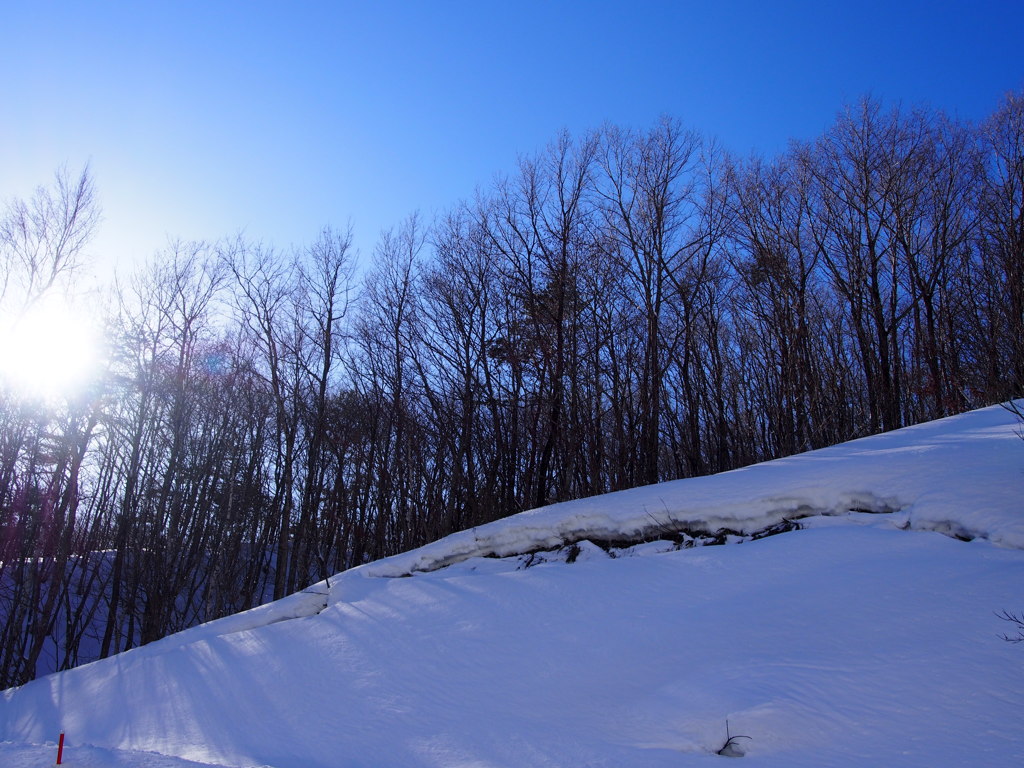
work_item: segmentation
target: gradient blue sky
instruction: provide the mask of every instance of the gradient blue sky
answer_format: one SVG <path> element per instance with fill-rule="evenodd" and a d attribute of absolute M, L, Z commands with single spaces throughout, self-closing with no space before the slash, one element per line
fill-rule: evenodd
<path fill-rule="evenodd" d="M 365 259 L 380 232 L 418 209 L 429 218 L 515 166 L 517 156 L 541 149 L 563 127 L 577 134 L 606 122 L 642 128 L 669 113 L 741 155 L 778 152 L 790 138 L 812 139 L 829 123 L 843 103 L 866 93 L 907 104 L 928 103 L 972 120 L 989 114 L 1005 91 L 1024 87 L 1024 2 L 1020 0 L 961 2 L 502 2 L 393 2 L 67 2 L 7 0 L 0 13 L 0 198 L 28 194 L 63 162 L 76 169 L 90 162 L 104 208 L 104 223 L 92 250 L 109 262 L 124 264 L 161 248 L 169 238 L 214 239 L 240 231 L 283 248 L 311 241 L 323 225 L 352 226 Z"/>

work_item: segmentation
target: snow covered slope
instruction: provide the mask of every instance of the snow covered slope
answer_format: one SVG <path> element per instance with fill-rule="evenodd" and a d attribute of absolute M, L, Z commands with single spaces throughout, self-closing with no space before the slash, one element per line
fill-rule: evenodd
<path fill-rule="evenodd" d="M 52 765 L 58 731 L 67 730 L 66 765 L 177 768 L 194 764 L 285 768 L 343 766 L 674 766 L 712 764 L 726 739 L 726 723 L 751 764 L 767 766 L 1024 765 L 1024 647 L 998 638 L 1011 629 L 994 612 L 1024 609 L 1024 448 L 1015 419 L 1002 408 L 992 408 L 718 476 L 668 483 L 527 512 L 346 573 L 283 601 L 187 631 L 148 646 L 3 692 L 0 715 L 0 766 Z M 734 541 L 792 520 L 802 529 L 734 545 L 689 548 L 703 533 Z"/>

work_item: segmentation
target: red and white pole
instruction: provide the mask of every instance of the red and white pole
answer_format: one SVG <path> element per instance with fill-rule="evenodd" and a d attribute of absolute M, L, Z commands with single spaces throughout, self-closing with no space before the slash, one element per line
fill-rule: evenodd
<path fill-rule="evenodd" d="M 62 761 L 62 756 L 64 744 L 64 739 L 65 735 L 63 731 L 59 735 L 58 751 L 57 756 L 56 765 L 61 765 Z"/>

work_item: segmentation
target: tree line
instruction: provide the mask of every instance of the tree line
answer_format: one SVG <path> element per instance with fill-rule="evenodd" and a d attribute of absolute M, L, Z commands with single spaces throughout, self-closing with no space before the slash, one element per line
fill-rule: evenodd
<path fill-rule="evenodd" d="M 1024 94 L 1012 93 L 980 124 L 967 123 L 934 109 L 892 107 L 868 98 L 844 108 L 823 135 L 770 158 L 738 159 L 670 117 L 641 132 L 608 126 L 578 138 L 566 133 L 475 196 L 428 223 L 415 215 L 381 236 L 369 265 L 357 265 L 350 233 L 325 229 L 306 247 L 287 252 L 239 238 L 213 243 L 175 242 L 115 287 L 106 317 L 107 361 L 89 388 L 56 402 L 27 399 L 8 387 L 0 397 L 0 686 L 151 642 L 175 631 L 283 596 L 344 569 L 536 506 L 671 479 L 722 471 L 1006 400 L 1024 393 Z M 98 207 L 88 171 L 76 180 L 65 173 L 30 200 L 8 203 L 0 223 L 1 298 L 26 306 L 63 283 L 95 228 Z"/>

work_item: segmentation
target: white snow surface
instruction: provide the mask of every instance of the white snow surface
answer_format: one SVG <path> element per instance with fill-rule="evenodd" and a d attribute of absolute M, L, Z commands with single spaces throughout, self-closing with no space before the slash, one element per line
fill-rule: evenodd
<path fill-rule="evenodd" d="M 764 766 L 1024 766 L 1024 646 L 1000 639 L 1014 628 L 994 614 L 1024 611 L 1024 441 L 1013 415 L 995 407 L 715 476 L 674 482 L 529 511 L 345 573 L 284 600 L 202 626 L 111 658 L 32 682 L 0 695 L 0 766 L 53 765 L 58 732 L 67 732 L 63 765 L 159 768 L 202 766 L 338 767 L 673 766 L 713 764 L 730 728 L 750 764 Z M 746 543 L 678 549 L 661 538 L 668 529 L 749 534 L 797 517 L 805 528 Z M 529 559 L 518 555 L 561 547 L 577 543 L 571 565 L 550 554 Z"/>
<path fill-rule="evenodd" d="M 1007 453 L 1020 453 L 1014 416 L 998 406 L 968 414 L 944 419 L 819 450 L 711 476 L 668 482 L 545 507 L 449 536 L 425 547 L 366 566 L 367 576 L 398 576 L 421 570 L 430 570 L 473 556 L 502 556 L 555 546 L 568 539 L 621 539 L 645 534 L 657 537 L 658 530 L 679 525 L 711 532 L 723 528 L 749 533 L 780 521 L 815 514 L 839 514 L 855 509 L 878 511 L 901 510 L 901 519 L 913 527 L 985 537 L 1000 545 L 1024 549 L 1024 515 L 1006 513 L 1019 508 L 1020 478 L 1006 472 Z"/>

